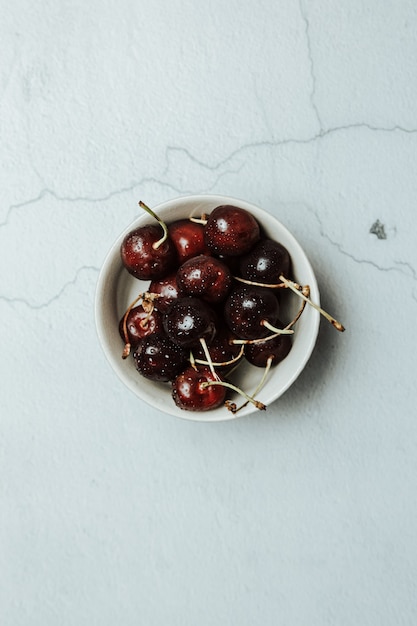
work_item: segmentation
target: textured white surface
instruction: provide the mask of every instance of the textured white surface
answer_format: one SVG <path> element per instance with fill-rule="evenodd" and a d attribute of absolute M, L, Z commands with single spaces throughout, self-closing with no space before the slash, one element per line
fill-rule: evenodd
<path fill-rule="evenodd" d="M 412 0 L 352 0 L 211 2 L 63 2 L 2 3 L 0 75 L 0 244 L 1 266 L 0 303 L 2 365 L 0 463 L 0 609 L 2 626 L 137 626 L 231 626 L 415 625 L 417 621 L 417 438 L 415 372 L 417 285 L 416 220 L 417 174 L 417 5 Z M 264 414 L 221 424 L 199 424 L 172 419 L 141 403 L 120 384 L 105 360 L 96 337 L 93 315 L 94 291 L 100 265 L 112 242 L 137 213 L 139 198 L 152 205 L 177 195 L 206 192 L 227 194 L 247 199 L 278 215 L 304 246 L 315 268 L 325 306 L 348 326 L 343 336 L 322 322 L 318 346 L 300 380 Z M 369 232 L 377 219 L 385 226 L 386 240 Z"/>

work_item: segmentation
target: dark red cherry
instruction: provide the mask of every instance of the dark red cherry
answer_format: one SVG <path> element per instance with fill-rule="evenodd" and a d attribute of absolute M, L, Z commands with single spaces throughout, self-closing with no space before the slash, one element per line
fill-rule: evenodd
<path fill-rule="evenodd" d="M 205 302 L 198 298 L 194 297 L 184 297 L 173 301 L 166 312 L 163 317 L 164 328 L 167 335 L 174 343 L 184 347 L 191 347 L 200 343 L 200 339 L 204 339 L 208 344 L 212 341 L 216 333 L 216 316 L 213 310 Z"/>
<path fill-rule="evenodd" d="M 122 339 L 126 344 L 126 339 L 133 349 L 137 345 L 142 338 L 153 333 L 163 333 L 162 314 L 154 309 L 151 313 L 147 313 L 143 308 L 142 305 L 140 305 L 131 309 L 125 319 L 124 315 L 119 324 L 119 331 Z"/>
<path fill-rule="evenodd" d="M 235 256 L 247 253 L 260 238 L 260 230 L 259 225 L 255 218 L 247 211 L 241 208 L 230 205 L 223 205 L 214 209 L 209 216 L 205 228 L 205 240 L 206 244 L 213 254 L 231 256 Z"/>
<path fill-rule="evenodd" d="M 181 220 L 178 220 L 168 225 L 168 231 L 171 239 L 176 249 L 178 258 L 180 264 L 191 258 L 199 255 L 208 253 L 208 249 L 205 244 L 204 237 L 204 226 L 199 223 L 193 222 L 188 219 Z"/>
<path fill-rule="evenodd" d="M 238 256 L 234 256 L 218 255 L 218 257 L 229 269 L 233 277 L 234 276 L 239 276 L 240 274 L 240 270 L 239 265 L 240 257 Z"/>
<path fill-rule="evenodd" d="M 171 239 L 167 238 L 160 243 L 163 237 L 163 231 L 160 225 L 152 224 L 134 229 L 125 236 L 121 245 L 121 257 L 124 267 L 135 277 L 142 280 L 153 280 L 161 278 L 170 272 L 178 266 L 176 251 Z"/>
<path fill-rule="evenodd" d="M 214 257 L 204 255 L 200 255 L 187 261 L 181 265 L 177 272 L 177 281 L 179 288 L 185 295 L 196 296 L 200 297 L 206 301 L 211 303 L 215 303 L 219 302 L 225 298 L 230 289 L 232 281 L 232 277 L 229 268 L 221 261 Z"/>
<path fill-rule="evenodd" d="M 279 311 L 279 302 L 272 290 L 268 288 L 250 285 L 239 285 L 233 289 L 226 300 L 224 310 L 224 315 L 226 322 L 231 330 L 239 337 L 243 339 L 249 339 L 262 338 L 271 333 L 270 326 L 275 324 L 278 319 Z"/>
<path fill-rule="evenodd" d="M 149 286 L 149 291 L 153 294 L 157 294 L 159 297 L 155 299 L 154 304 L 156 309 L 162 313 L 166 312 L 170 304 L 181 295 L 177 282 L 177 273 L 173 272 L 163 278 L 151 282 Z"/>
<path fill-rule="evenodd" d="M 250 252 L 241 257 L 239 267 L 241 277 L 258 283 L 275 284 L 280 282 L 279 276 L 283 275 L 288 278 L 290 267 L 290 256 L 288 251 L 282 244 L 270 239 L 263 239 L 254 246 Z"/>
<path fill-rule="evenodd" d="M 245 345 L 245 358 L 253 365 L 260 367 L 265 367 L 271 358 L 271 364 L 275 365 L 282 361 L 289 353 L 292 347 L 292 342 L 291 335 L 286 335 L 282 334 L 269 339 L 267 338 L 260 342 Z M 278 324 L 279 328 L 284 325 Z"/>
<path fill-rule="evenodd" d="M 154 333 L 141 339 L 133 353 L 133 357 L 136 368 L 141 375 L 149 379 L 161 382 L 167 382 L 173 380 L 186 366 L 188 355 L 187 351 L 172 342 L 164 335 Z"/>
<path fill-rule="evenodd" d="M 208 366 L 200 366 L 196 369 L 190 366 L 183 372 L 178 375 L 172 384 L 172 395 L 176 405 L 182 409 L 192 411 L 207 411 L 218 407 L 224 403 L 226 392 L 225 387 L 220 385 L 213 385 L 207 386 L 207 383 L 219 380 L 213 374 Z"/>

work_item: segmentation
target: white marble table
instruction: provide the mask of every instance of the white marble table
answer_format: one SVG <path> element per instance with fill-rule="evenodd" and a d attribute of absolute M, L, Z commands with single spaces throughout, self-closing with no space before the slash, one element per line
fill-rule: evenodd
<path fill-rule="evenodd" d="M 0 237 L 1 277 L 0 294 L 2 367 L 0 461 L 0 610 L 2 626 L 325 626 L 414 626 L 417 622 L 417 424 L 415 371 L 417 292 L 416 216 L 417 200 L 417 4 L 411 0 L 329 0 L 212 2 L 32 2 L 2 3 L 0 74 Z M 98 344 L 92 311 L 98 271 L 110 244 L 136 215 L 139 198 L 151 205 L 189 193 L 220 193 L 247 199 L 275 214 L 301 240 L 316 270 L 325 306 L 346 324 L 347 332 L 341 336 L 323 321 L 316 350 L 298 382 L 264 414 L 220 424 L 198 424 L 171 418 L 139 403 L 113 374 Z"/>

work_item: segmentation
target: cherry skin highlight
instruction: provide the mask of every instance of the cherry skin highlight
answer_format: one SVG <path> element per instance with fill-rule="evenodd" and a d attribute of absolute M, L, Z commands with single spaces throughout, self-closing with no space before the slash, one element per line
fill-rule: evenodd
<path fill-rule="evenodd" d="M 181 219 L 183 220 L 178 220 L 168 225 L 168 229 L 169 235 L 176 249 L 179 262 L 181 264 L 188 260 L 201 254 L 207 254 L 208 252 L 204 239 L 204 226 L 199 223 L 193 222 L 187 219 Z"/>
<path fill-rule="evenodd" d="M 130 309 L 125 322 L 125 316 L 122 317 L 119 324 L 119 332 L 123 341 L 125 342 L 126 336 L 125 338 L 124 326 L 126 326 L 127 339 L 130 345 L 134 348 L 142 338 L 151 334 L 156 333 L 160 334 L 164 332 L 162 320 L 162 314 L 155 310 L 148 314 L 143 308 L 142 305 Z"/>
<path fill-rule="evenodd" d="M 168 382 L 172 380 L 183 370 L 186 365 L 188 357 L 188 353 L 179 346 L 170 341 L 165 335 L 155 333 L 145 337 L 140 340 L 133 353 L 133 358 L 136 368 L 141 375 L 149 379 L 161 382 Z"/>
<path fill-rule="evenodd" d="M 254 246 L 250 252 L 240 258 L 239 268 L 241 277 L 248 280 L 260 283 L 271 284 L 276 284 L 280 282 L 279 277 L 281 275 L 288 276 L 290 268 L 290 256 L 287 249 L 279 243 L 270 239 L 262 239 Z"/>
<path fill-rule="evenodd" d="M 172 384 L 172 396 L 176 405 L 182 409 L 192 411 L 206 411 L 217 408 L 224 403 L 226 392 L 225 386 L 217 385 L 205 386 L 208 382 L 218 381 L 208 366 L 200 366 L 196 369 L 190 366 L 183 372 L 176 377 Z"/>
<path fill-rule="evenodd" d="M 213 340 L 216 334 L 216 316 L 213 310 L 205 302 L 198 298 L 194 297 L 185 297 L 174 300 L 163 317 L 163 323 L 166 334 L 173 342 L 180 346 L 187 347 L 192 347 L 199 344 L 202 338 L 208 343 Z"/>
<path fill-rule="evenodd" d="M 205 228 L 205 241 L 207 246 L 213 254 L 217 255 L 236 256 L 246 253 L 253 247 L 260 237 L 260 230 L 259 225 L 255 218 L 246 210 L 230 205 L 223 205 L 214 209 L 209 216 Z"/>
<path fill-rule="evenodd" d="M 171 303 L 182 295 L 178 286 L 177 279 L 177 273 L 173 272 L 158 280 L 150 281 L 149 290 L 152 294 L 157 294 L 159 297 L 155 299 L 154 304 L 156 309 L 162 313 L 165 313 L 168 309 Z"/>
<path fill-rule="evenodd" d="M 219 302 L 225 298 L 230 289 L 232 281 L 231 273 L 228 267 L 221 261 L 217 258 L 205 255 L 200 255 L 187 261 L 181 265 L 177 272 L 177 283 L 182 293 L 192 296 L 197 296 L 210 303 L 215 303 Z"/>
<path fill-rule="evenodd" d="M 243 339 L 253 339 L 265 337 L 272 332 L 265 326 L 265 322 L 273 325 L 277 322 L 279 314 L 279 302 L 272 290 L 268 288 L 260 287 L 249 285 L 239 285 L 232 290 L 225 303 L 224 314 L 225 319 L 228 326 L 237 336 Z"/>
<path fill-rule="evenodd" d="M 160 226 L 151 224 L 132 230 L 125 236 L 121 245 L 121 256 L 122 262 L 127 271 L 137 278 L 143 280 L 153 280 L 161 278 L 178 266 L 176 251 L 171 239 L 167 238 L 159 245 L 161 238 L 162 231 Z"/>

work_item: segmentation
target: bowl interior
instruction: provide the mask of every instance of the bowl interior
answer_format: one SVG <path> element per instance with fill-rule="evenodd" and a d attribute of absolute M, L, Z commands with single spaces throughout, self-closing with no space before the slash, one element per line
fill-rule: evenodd
<path fill-rule="evenodd" d="M 129 304 L 142 291 L 146 290 L 148 284 L 133 277 L 123 268 L 120 256 L 120 246 L 125 235 L 133 228 L 153 222 L 152 218 L 144 212 L 120 234 L 110 250 L 103 264 L 97 283 L 95 309 L 97 332 L 105 354 L 115 372 L 130 390 L 142 400 L 168 414 L 196 421 L 221 421 L 243 416 L 258 411 L 251 403 L 234 415 L 224 407 L 205 412 L 194 412 L 181 410 L 175 405 L 171 395 L 171 385 L 151 381 L 139 375 L 135 368 L 132 358 L 122 359 L 123 344 L 118 331 L 119 322 Z M 208 196 L 190 196 L 174 199 L 151 208 L 167 223 L 192 216 L 199 217 L 204 213 L 209 213 L 220 204 L 233 204 L 248 210 L 259 222 L 266 236 L 278 241 L 287 248 L 291 256 L 294 279 L 301 284 L 310 286 L 312 300 L 319 304 L 319 292 L 313 270 L 303 250 L 291 233 L 272 215 L 252 204 L 230 197 L 212 195 Z M 311 354 L 317 337 L 320 319 L 319 312 L 307 305 L 295 327 L 292 349 L 284 361 L 271 368 L 266 383 L 257 397 L 268 406 L 286 391 L 303 369 Z M 232 375 L 232 381 L 249 393 L 254 393 L 264 371 L 243 361 Z M 285 322 L 299 308 L 301 301 L 294 293 L 292 297 L 286 298 L 289 304 L 282 316 Z M 233 399 L 239 406 L 244 400 L 236 393 Z"/>

